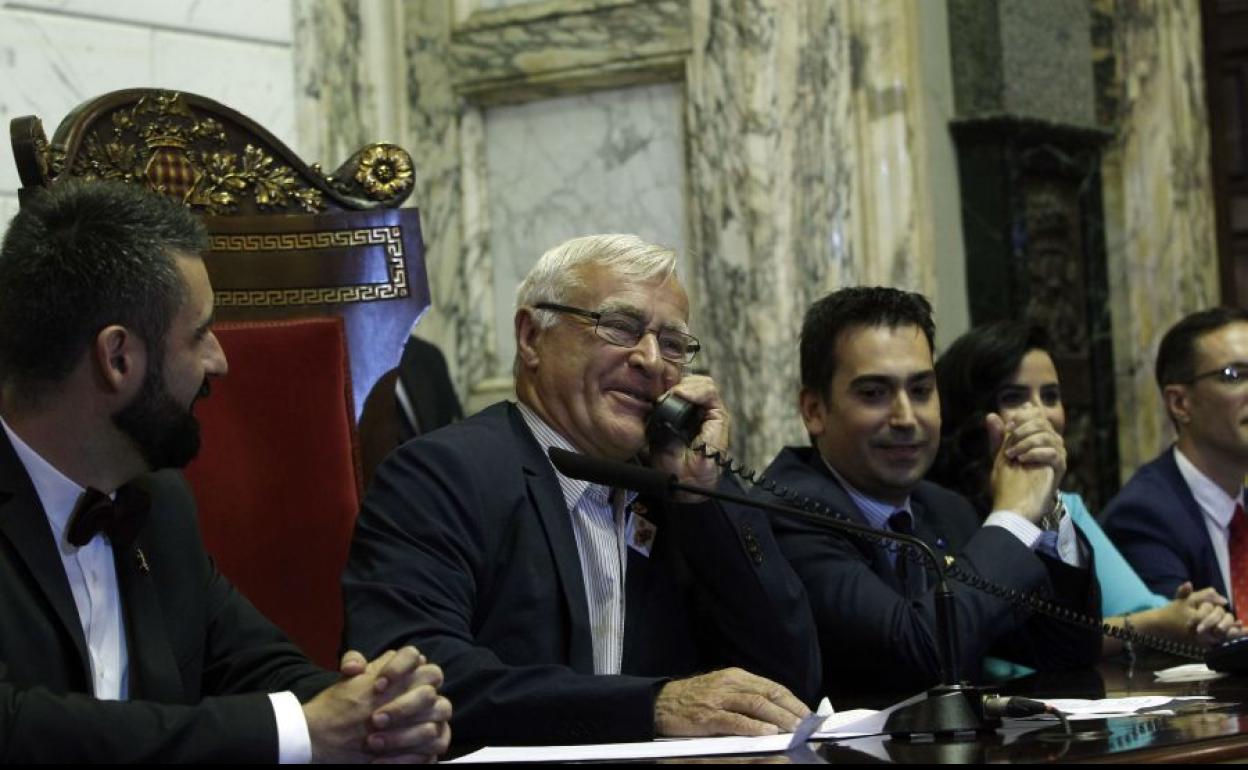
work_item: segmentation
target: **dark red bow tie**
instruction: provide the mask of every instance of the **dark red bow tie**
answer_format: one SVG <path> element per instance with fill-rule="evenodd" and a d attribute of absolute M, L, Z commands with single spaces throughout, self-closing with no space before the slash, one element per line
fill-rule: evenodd
<path fill-rule="evenodd" d="M 78 547 L 84 546 L 97 534 L 102 533 L 109 537 L 114 546 L 125 546 L 132 543 L 145 522 L 150 503 L 147 493 L 133 485 L 125 485 L 118 489 L 114 499 L 94 488 L 88 488 L 81 496 L 70 519 L 67 531 L 68 542 Z"/>

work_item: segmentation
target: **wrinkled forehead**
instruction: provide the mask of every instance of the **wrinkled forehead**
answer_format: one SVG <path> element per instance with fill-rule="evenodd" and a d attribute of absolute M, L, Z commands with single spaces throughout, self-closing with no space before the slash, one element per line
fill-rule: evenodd
<path fill-rule="evenodd" d="M 661 320 L 684 323 L 688 320 L 689 306 L 687 292 L 674 274 L 664 279 L 643 278 L 627 275 L 618 270 L 600 265 L 591 265 L 579 269 L 580 286 L 574 291 L 573 303 L 592 310 L 629 312 L 647 319 L 652 316 L 661 316 Z"/>

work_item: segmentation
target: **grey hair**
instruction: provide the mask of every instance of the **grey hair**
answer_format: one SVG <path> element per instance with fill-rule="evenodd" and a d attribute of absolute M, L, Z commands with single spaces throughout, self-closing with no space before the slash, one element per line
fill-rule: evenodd
<path fill-rule="evenodd" d="M 632 234 L 598 234 L 571 239 L 549 250 L 542 255 L 517 289 L 517 309 L 543 302 L 566 304 L 573 291 L 585 285 L 578 268 L 587 265 L 601 265 L 611 269 L 619 276 L 647 283 L 662 283 L 676 276 L 676 252 L 669 248 L 648 242 Z M 538 310 L 534 312 L 535 323 L 542 329 L 551 328 L 558 316 L 552 311 Z"/>

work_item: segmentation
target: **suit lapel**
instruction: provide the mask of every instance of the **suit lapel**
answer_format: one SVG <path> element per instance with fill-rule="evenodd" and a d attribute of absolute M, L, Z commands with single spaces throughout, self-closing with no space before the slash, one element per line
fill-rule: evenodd
<path fill-rule="evenodd" d="M 125 616 L 130 674 L 130 698 L 170 703 L 183 702 L 183 693 L 181 678 L 168 636 L 168 629 L 160 606 L 149 558 L 150 548 L 145 547 L 146 538 L 141 535 L 134 545 L 114 552 L 119 591 Z M 152 516 L 159 516 L 159 511 L 152 510 Z"/>
<path fill-rule="evenodd" d="M 916 495 L 911 494 L 911 509 L 916 520 L 915 535 L 931 546 L 938 556 L 946 554 L 953 550 L 951 537 L 938 517 L 932 514 L 921 501 L 917 500 Z"/>
<path fill-rule="evenodd" d="M 570 667 L 579 672 L 594 672 L 592 637 L 588 614 L 588 605 L 578 552 L 568 510 L 555 472 L 543 450 L 537 443 L 516 407 L 510 406 L 511 429 L 517 434 L 517 444 L 521 449 L 521 461 L 530 499 L 537 512 L 547 540 L 567 607 L 570 626 Z"/>
<path fill-rule="evenodd" d="M 0 533 L 10 541 L 14 551 L 25 564 L 76 649 L 83 673 L 83 680 L 90 686 L 92 679 L 87 648 L 81 623 L 61 558 L 57 550 L 51 528 L 33 485 L 5 433 L 0 429 L 0 498 Z"/>
<path fill-rule="evenodd" d="M 939 518 L 931 512 L 912 494 L 910 498 L 911 509 L 916 522 L 914 534 L 932 548 L 938 559 L 942 559 L 952 551 L 950 536 Z M 924 557 L 920 573 L 925 575 L 933 570 Z M 925 576 L 922 587 L 926 591 L 927 578 Z"/>
<path fill-rule="evenodd" d="M 1202 555 L 1196 562 L 1204 566 L 1206 582 L 1224 596 L 1227 592 L 1208 531 L 1205 521 L 1205 516 L 1178 467 L 1174 454 L 1175 450 L 1173 446 L 1162 454 L 1160 467 L 1163 476 L 1180 502 L 1182 510 L 1189 520 L 1187 526 L 1176 528 L 1178 532 L 1191 539 L 1190 551 Z"/>
<path fill-rule="evenodd" d="M 672 549 L 668 547 L 668 540 L 673 536 L 671 528 L 657 526 L 649 555 L 644 554 L 629 546 L 625 547 L 626 570 L 625 591 L 625 618 L 623 660 L 627 669 L 628 664 L 653 658 L 653 650 L 648 649 L 649 637 L 646 626 L 652 615 L 646 611 L 655 609 L 655 603 L 651 601 L 652 581 L 656 573 L 656 564 Z M 654 524 L 659 525 L 666 519 L 666 512 L 659 507 L 660 502 L 638 498 L 626 508 L 626 520 L 633 515 L 643 516 Z"/>
<path fill-rule="evenodd" d="M 827 468 L 818 452 L 811 453 L 807 464 L 829 483 L 820 485 L 819 493 L 815 497 L 833 510 L 844 513 L 849 520 L 856 524 L 870 526 L 866 518 L 841 485 L 839 480 Z M 873 572 L 898 593 L 905 593 L 905 587 L 900 581 L 883 545 L 869 543 L 860 537 L 846 534 L 842 536 L 870 559 Z"/>

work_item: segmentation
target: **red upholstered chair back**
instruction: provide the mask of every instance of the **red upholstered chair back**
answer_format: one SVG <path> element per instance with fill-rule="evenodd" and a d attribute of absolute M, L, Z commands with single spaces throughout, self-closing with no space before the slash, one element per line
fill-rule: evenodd
<path fill-rule="evenodd" d="M 36 116 L 14 118 L 9 127 L 20 181 L 19 199 L 69 177 L 106 178 L 141 185 L 173 197 L 202 216 L 211 240 L 204 261 L 214 288 L 217 321 L 231 371 L 199 407 L 205 452 L 187 471 L 198 500 L 204 540 L 225 574 L 321 664 L 334 665 L 342 616 L 338 574 L 345 559 L 362 485 L 373 464 L 395 445 L 393 373 L 413 324 L 429 304 L 418 211 L 398 207 L 414 188 L 415 174 L 409 154 L 390 143 L 367 145 L 330 174 L 304 162 L 267 131 L 239 113 L 202 96 L 146 89 L 113 92 L 84 103 L 63 120 L 49 142 Z M 360 414 L 367 403 L 390 415 Z"/>
<path fill-rule="evenodd" d="M 326 664 L 335 660 L 341 639 L 342 604 L 339 580 L 359 503 L 358 454 L 354 451 L 353 410 L 349 368 L 342 319 L 334 317 L 284 321 L 219 323 L 214 330 L 230 363 L 230 375 L 213 383 L 211 396 L 197 403 L 197 415 L 206 427 L 201 455 L 186 469 L 202 510 L 201 527 L 208 548 L 237 587 L 295 639 L 311 657 Z"/>

